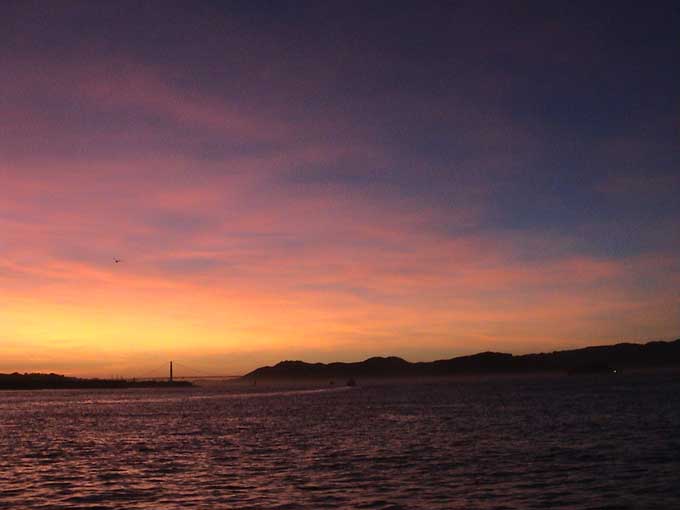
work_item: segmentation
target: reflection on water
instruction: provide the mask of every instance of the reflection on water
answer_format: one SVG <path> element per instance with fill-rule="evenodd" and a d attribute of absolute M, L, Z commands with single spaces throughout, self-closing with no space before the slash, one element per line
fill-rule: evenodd
<path fill-rule="evenodd" d="M 0 508 L 100 509 L 405 508 L 680 508 L 680 383 L 675 375 L 510 379 L 342 388 L 328 390 L 249 393 L 208 389 L 160 390 L 0 392 Z"/>

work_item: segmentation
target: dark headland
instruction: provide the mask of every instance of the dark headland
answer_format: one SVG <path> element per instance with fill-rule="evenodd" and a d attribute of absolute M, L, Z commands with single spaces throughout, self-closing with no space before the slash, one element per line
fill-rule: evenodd
<path fill-rule="evenodd" d="M 130 380 L 120 379 L 78 378 L 51 373 L 47 374 L 37 373 L 13 374 L 0 374 L 0 390 L 39 389 L 109 389 L 132 388 L 159 388 L 192 387 L 192 383 L 185 381 Z"/>
<path fill-rule="evenodd" d="M 433 377 L 481 374 L 519 374 L 559 372 L 573 374 L 598 373 L 612 373 L 623 370 L 656 368 L 680 366 L 680 339 L 670 342 L 656 341 L 643 344 L 625 343 L 535 354 L 517 355 L 494 352 L 488 352 L 429 362 L 410 362 L 398 357 L 373 357 L 361 362 L 309 363 L 301 361 L 283 361 L 275 365 L 259 368 L 242 377 L 245 381 L 322 380 L 331 381 L 351 378 L 364 379 L 417 377 Z"/>
<path fill-rule="evenodd" d="M 308 363 L 301 361 L 283 361 L 273 366 L 260 367 L 244 376 L 239 380 L 250 383 L 261 381 L 336 381 L 419 377 L 423 378 L 465 375 L 551 373 L 585 374 L 618 372 L 628 370 L 680 367 L 680 339 L 673 341 L 655 341 L 644 344 L 626 343 L 544 353 L 520 355 L 495 352 L 488 352 L 428 362 L 410 362 L 398 357 L 375 357 L 359 362 Z M 194 386 L 190 381 L 79 378 L 50 373 L 0 374 L 0 390 L 31 389 L 111 389 L 134 388 L 183 388 Z"/>

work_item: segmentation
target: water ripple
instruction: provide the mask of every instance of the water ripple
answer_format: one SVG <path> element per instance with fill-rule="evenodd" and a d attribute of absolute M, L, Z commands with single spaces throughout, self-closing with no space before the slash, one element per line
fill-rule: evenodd
<path fill-rule="evenodd" d="M 375 385 L 350 389 L 253 392 L 208 390 L 0 392 L 0 509 L 222 509 L 483 509 L 680 508 L 680 388 L 677 378 L 666 375 L 630 376 L 615 379 L 587 378 L 456 381 L 434 384 Z"/>

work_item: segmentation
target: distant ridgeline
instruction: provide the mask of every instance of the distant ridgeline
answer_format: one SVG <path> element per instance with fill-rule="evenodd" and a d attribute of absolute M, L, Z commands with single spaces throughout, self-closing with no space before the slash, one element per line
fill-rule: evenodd
<path fill-rule="evenodd" d="M 261 367 L 243 377 L 248 380 L 319 379 L 331 380 L 351 377 L 356 378 L 426 377 L 466 374 L 500 374 L 550 372 L 566 372 L 571 374 L 588 373 L 612 373 L 622 369 L 629 369 L 680 366 L 680 339 L 670 342 L 657 341 L 644 344 L 621 343 L 616 345 L 588 347 L 579 349 L 515 356 L 511 354 L 489 352 L 443 360 L 411 363 L 397 357 L 374 357 L 361 362 L 349 363 L 307 363 L 300 361 L 283 361 L 272 367 Z"/>
<path fill-rule="evenodd" d="M 27 374 L 11 373 L 13 374 L 0 374 L 0 390 L 5 389 L 71 389 L 94 388 L 113 388 L 156 387 L 183 387 L 192 386 L 191 382 L 181 381 L 142 381 L 119 379 L 87 379 L 71 377 L 52 373 L 48 374 L 33 373 Z"/>

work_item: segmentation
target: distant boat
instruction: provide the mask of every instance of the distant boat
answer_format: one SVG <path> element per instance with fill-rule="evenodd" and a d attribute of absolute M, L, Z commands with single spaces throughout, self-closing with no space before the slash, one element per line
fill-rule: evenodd
<path fill-rule="evenodd" d="M 579 366 L 573 368 L 568 371 L 568 375 L 600 374 L 615 374 L 618 372 L 605 362 L 595 362 Z"/>
<path fill-rule="evenodd" d="M 347 386 L 350 387 L 355 387 L 357 384 L 354 378 L 350 378 L 347 382 Z"/>

